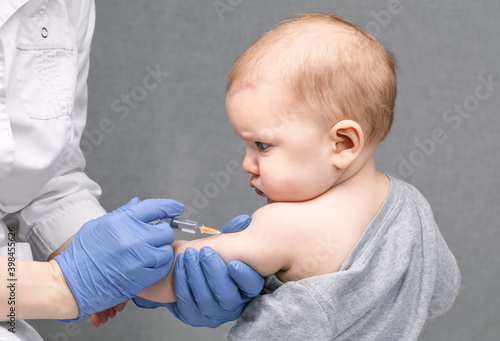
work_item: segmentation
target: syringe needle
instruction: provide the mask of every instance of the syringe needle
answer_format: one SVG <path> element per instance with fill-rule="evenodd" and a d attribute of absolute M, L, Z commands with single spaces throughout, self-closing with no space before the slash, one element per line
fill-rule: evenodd
<path fill-rule="evenodd" d="M 221 232 L 219 230 L 202 225 L 203 226 L 199 227 L 199 231 L 203 234 L 219 235 Z"/>

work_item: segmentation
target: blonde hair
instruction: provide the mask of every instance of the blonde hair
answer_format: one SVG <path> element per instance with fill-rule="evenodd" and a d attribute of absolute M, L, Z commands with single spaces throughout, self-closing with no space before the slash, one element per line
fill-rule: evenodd
<path fill-rule="evenodd" d="M 392 124 L 396 90 L 396 63 L 392 54 L 379 41 L 356 26 L 334 15 L 326 14 L 304 14 L 282 22 L 255 41 L 237 60 L 230 71 L 226 91 L 228 95 L 245 88 L 258 86 L 262 81 L 282 83 L 292 92 L 294 98 L 319 117 L 322 122 L 331 126 L 342 119 L 350 119 L 359 123 L 365 135 L 366 143 L 379 143 L 385 138 Z"/>

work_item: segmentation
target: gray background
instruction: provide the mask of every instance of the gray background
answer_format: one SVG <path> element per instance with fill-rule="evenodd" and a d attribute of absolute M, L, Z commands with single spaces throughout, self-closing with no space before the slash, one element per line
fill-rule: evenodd
<path fill-rule="evenodd" d="M 390 0 L 354 2 L 344 1 L 181 0 L 107 0 L 97 2 L 97 22 L 92 51 L 89 84 L 90 100 L 85 150 L 88 174 L 103 187 L 101 202 L 108 211 L 127 202 L 133 196 L 174 198 L 192 208 L 190 217 L 210 226 L 221 227 L 229 218 L 242 213 L 251 213 L 265 203 L 249 188 L 247 176 L 243 172 L 230 176 L 228 184 L 219 184 L 209 175 L 223 171 L 232 161 L 240 163 L 243 157 L 238 150 L 239 141 L 226 120 L 224 100 L 226 74 L 237 56 L 259 36 L 279 21 L 301 12 L 335 12 L 359 25 L 385 42 L 397 57 L 399 89 L 395 122 L 392 132 L 378 150 L 378 169 L 410 182 L 422 191 L 432 205 L 436 219 L 446 240 L 457 258 L 463 277 L 460 295 L 449 313 L 427 323 L 420 340 L 497 340 L 500 333 L 500 296 L 498 292 L 500 261 L 497 244 L 500 240 L 498 225 L 500 194 L 497 176 L 499 167 L 500 85 L 482 89 L 479 98 L 475 91 L 482 77 L 500 81 L 499 56 L 500 4 L 497 0 L 481 1 L 419 1 L 401 0 L 397 6 Z M 125 311 L 105 326 L 95 329 L 85 320 L 72 326 L 55 321 L 33 321 L 34 325 L 47 340 L 224 340 L 232 324 L 227 324 L 217 329 L 192 328 L 177 321 L 165 310 L 146 311 L 129 304 Z M 169 73 L 148 90 L 141 84 L 151 68 Z M 444 131 L 447 140 L 428 143 L 433 135 Z M 112 123 L 113 131 L 96 132 L 102 122 Z M 123 107 L 126 96 L 130 96 L 130 114 L 126 116 Z M 217 11 L 214 4 L 226 4 L 225 11 Z M 205 193 L 212 197 L 203 201 L 198 193 Z M 458 113 L 458 105 L 463 107 L 463 118 Z"/>

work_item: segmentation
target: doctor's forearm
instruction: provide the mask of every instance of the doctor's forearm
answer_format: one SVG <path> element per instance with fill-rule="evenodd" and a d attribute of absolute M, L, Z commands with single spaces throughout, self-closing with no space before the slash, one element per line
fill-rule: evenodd
<path fill-rule="evenodd" d="M 56 261 L 45 262 L 25 261 L 16 258 L 14 263 L 9 262 L 8 256 L 0 256 L 0 320 L 4 321 L 15 318 L 15 320 L 28 319 L 70 319 L 78 316 L 78 306 L 71 291 L 68 286 Z"/>

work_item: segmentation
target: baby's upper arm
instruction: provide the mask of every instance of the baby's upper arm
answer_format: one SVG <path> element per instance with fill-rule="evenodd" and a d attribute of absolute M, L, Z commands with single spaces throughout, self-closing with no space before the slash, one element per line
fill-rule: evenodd
<path fill-rule="evenodd" d="M 173 245 L 176 254 L 183 252 L 186 248 L 191 247 L 199 251 L 204 246 L 209 246 L 217 252 L 226 263 L 232 260 L 239 260 L 250 266 L 262 276 L 266 276 L 288 268 L 290 265 L 290 254 L 293 249 L 287 242 L 287 234 L 283 232 L 287 224 L 286 218 L 281 218 L 286 211 L 286 206 L 280 207 L 280 204 L 271 204 L 263 207 L 257 211 L 252 216 L 252 221 L 248 227 L 243 231 L 236 233 L 227 234 L 185 242 L 180 245 Z"/>
<path fill-rule="evenodd" d="M 290 205 L 274 203 L 263 207 L 253 214 L 251 224 L 242 232 L 227 234 L 190 241 L 176 240 L 172 244 L 176 257 L 190 247 L 198 251 L 205 246 L 209 246 L 217 252 L 226 264 L 232 260 L 240 260 L 251 267 L 264 277 L 289 268 L 292 263 L 298 241 L 290 238 L 296 234 L 286 232 L 294 225 L 289 217 L 293 216 Z M 139 296 L 157 302 L 174 302 L 175 298 L 173 282 L 173 267 L 166 277 L 143 291 Z"/>

